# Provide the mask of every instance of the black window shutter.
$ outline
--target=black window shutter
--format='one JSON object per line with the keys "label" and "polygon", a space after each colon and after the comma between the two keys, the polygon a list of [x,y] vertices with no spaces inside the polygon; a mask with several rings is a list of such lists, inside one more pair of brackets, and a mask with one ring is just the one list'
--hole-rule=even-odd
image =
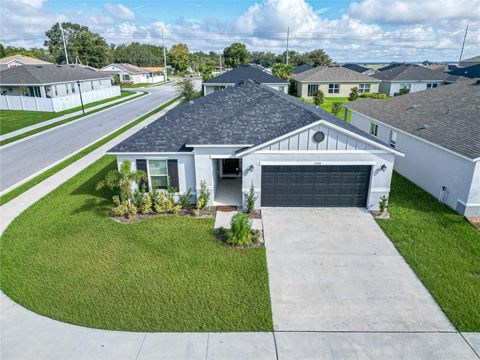
{"label": "black window shutter", "polygon": [[178,166],[178,161],[175,159],[171,159],[173,160],[168,160],[167,164],[168,166],[168,173],[170,181],[170,186],[176,188],[176,191],[179,192],[179,187]]}
{"label": "black window shutter", "polygon": [[[147,163],[147,160],[145,159],[137,159],[136,162],[136,166],[137,170],[143,170],[148,177]],[[146,191],[149,191],[148,182],[149,181],[145,181],[142,179],[139,184],[139,188],[141,189],[143,185],[144,186]]]}

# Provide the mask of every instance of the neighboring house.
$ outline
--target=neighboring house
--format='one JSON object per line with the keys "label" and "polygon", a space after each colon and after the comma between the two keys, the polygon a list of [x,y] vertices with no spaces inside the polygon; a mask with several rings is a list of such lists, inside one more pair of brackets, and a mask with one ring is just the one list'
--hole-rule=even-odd
{"label": "neighboring house", "polygon": [[81,105],[79,88],[80,86],[83,103],[86,104],[120,95],[120,87],[112,85],[111,76],[100,72],[91,71],[76,65],[23,65],[0,71],[0,109],[11,110],[24,110],[57,112],[76,107]]}
{"label": "neighboring house", "polygon": [[303,65],[296,66],[292,71],[292,75],[295,74],[299,74],[305,71],[312,69],[313,67],[307,64],[301,64]]}
{"label": "neighboring house", "polygon": [[133,65],[126,63],[113,63],[106,66],[98,71],[108,72],[106,73],[118,75],[121,83],[128,84],[155,83],[164,81],[164,76],[153,71]]}
{"label": "neighboring house", "polygon": [[292,76],[296,83],[297,95],[306,99],[312,99],[317,91],[321,90],[325,97],[348,97],[353,87],[357,87],[360,93],[378,93],[379,80],[338,65],[323,65]]}
{"label": "neighboring house", "polygon": [[480,55],[476,56],[466,59],[460,61],[459,64],[460,67],[468,67],[476,65],[480,65]]}
{"label": "neighboring house", "polygon": [[392,64],[379,70],[380,71],[372,75],[371,76],[381,81],[379,88],[379,92],[391,96],[395,96],[400,93],[400,89],[404,88],[409,89],[410,93],[419,91],[444,85],[447,75],[440,71],[432,70],[420,65],[410,64]]}
{"label": "neighboring house", "polygon": [[476,64],[478,65],[473,65],[466,67],[457,67],[453,69],[448,72],[448,75],[455,76],[460,76],[468,78],[480,78],[480,64]]}
{"label": "neighboring house", "polygon": [[34,58],[24,55],[14,55],[6,57],[0,59],[0,70],[2,70],[13,67],[17,66],[26,65],[51,65],[52,63]]}
{"label": "neighboring house", "polygon": [[468,217],[480,216],[480,85],[479,81],[464,81],[430,90],[402,96],[387,100],[362,99],[343,105],[351,111],[351,124],[387,143],[392,147],[405,154],[405,158],[399,158],[395,163],[395,170],[415,183],[458,212]]}
{"label": "neighboring house", "polygon": [[210,205],[245,205],[245,195],[252,186],[257,195],[256,208],[286,206],[321,207],[348,206],[378,209],[380,197],[389,195],[391,178],[395,155],[400,153],[372,136],[363,132],[322,109],[267,86],[250,81],[216,92],[175,108],[152,124],[133,135],[108,152],[117,156],[118,165],[125,159],[131,160],[134,169],[143,170],[148,174],[148,189],[166,189],[168,185],[175,187],[181,194],[192,188],[194,194],[199,192],[201,182],[205,182],[212,195]]}
{"label": "neighboring house", "polygon": [[344,67],[357,72],[364,75],[371,75],[377,72],[377,70],[367,67],[358,64],[350,63],[352,64],[347,64],[341,65]]}
{"label": "neighboring house", "polygon": [[271,75],[266,72],[261,70],[258,66],[246,65],[240,65],[228,71],[203,83],[204,96],[219,90],[222,90],[229,87],[233,87],[240,83],[250,79],[260,84],[266,85],[272,88],[288,94],[288,81],[280,79]]}

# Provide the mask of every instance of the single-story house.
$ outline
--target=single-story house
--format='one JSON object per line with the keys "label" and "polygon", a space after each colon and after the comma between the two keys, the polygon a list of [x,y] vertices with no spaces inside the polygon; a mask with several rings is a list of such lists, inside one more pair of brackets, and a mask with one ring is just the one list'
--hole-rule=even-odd
{"label": "single-story house", "polygon": [[120,87],[112,85],[112,77],[104,73],[92,71],[76,65],[52,65],[26,65],[14,67],[0,71],[0,109],[9,110],[23,110],[57,112],[73,108],[81,105],[80,90],[83,102],[85,104],[106,99],[120,95]]}
{"label": "single-story house", "polygon": [[361,74],[367,75],[371,75],[377,72],[377,70],[358,64],[354,63],[350,63],[346,64],[343,64],[342,66],[349,69],[357,72]]}
{"label": "single-story house", "polygon": [[303,98],[312,99],[317,91],[320,90],[324,93],[325,97],[348,97],[353,87],[357,87],[360,93],[377,93],[380,81],[367,75],[364,75],[336,64],[325,65],[314,68],[292,76],[296,83],[297,95]]}
{"label": "single-story house", "polygon": [[115,74],[119,76],[120,83],[128,84],[151,83],[155,83],[164,81],[164,76],[156,72],[127,63],[112,63],[100,69],[99,71],[107,72],[111,74]]}
{"label": "single-story house", "polygon": [[462,67],[467,67],[476,65],[480,65],[480,55],[478,55],[476,56],[462,60],[459,62],[459,66]]}
{"label": "single-story house", "polygon": [[480,216],[480,123],[479,119],[480,105],[480,82],[476,80],[469,80],[429,90],[406,95],[387,100],[361,99],[343,105],[351,111],[350,123],[405,154],[405,158],[398,158],[395,163],[395,170],[459,213],[469,217]]}
{"label": "single-story house", "polygon": [[194,196],[199,191],[201,182],[205,183],[212,195],[210,205],[226,205],[245,206],[245,195],[252,186],[258,197],[255,207],[365,207],[378,210],[380,198],[389,195],[391,178],[395,155],[403,155],[371,135],[367,134],[325,111],[270,87],[250,80],[216,92],[175,108],[147,127],[139,131],[107,152],[116,155],[118,164],[127,159],[133,164],[133,168],[144,170],[148,175],[148,189],[166,189],[168,185],[174,186],[181,194],[192,188]]}
{"label": "single-story house", "polygon": [[5,57],[0,59],[0,70],[1,70],[17,66],[26,65],[52,65],[52,63],[31,57],[24,55],[17,54],[19,55],[14,55]]}
{"label": "single-story house", "polygon": [[288,94],[288,81],[280,79],[262,70],[258,66],[246,65],[240,65],[232,69],[203,83],[204,96],[219,90],[222,90],[228,87],[233,87],[243,81],[250,79],[260,84],[263,84]]}
{"label": "single-story house", "polygon": [[292,73],[293,74],[298,74],[308,70],[312,69],[313,67],[307,64],[301,64],[303,65],[299,65],[293,68]]}
{"label": "single-story house", "polygon": [[400,93],[400,89],[404,88],[408,89],[411,93],[437,87],[445,84],[447,76],[443,71],[435,71],[420,65],[412,64],[393,64],[383,68],[378,72],[371,75],[373,77],[381,81],[379,88],[379,92],[391,96],[395,96]]}

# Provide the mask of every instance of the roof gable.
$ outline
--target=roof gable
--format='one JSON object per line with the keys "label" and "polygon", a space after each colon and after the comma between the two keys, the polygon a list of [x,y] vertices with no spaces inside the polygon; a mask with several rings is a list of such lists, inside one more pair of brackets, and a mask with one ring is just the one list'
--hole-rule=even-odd
{"label": "roof gable", "polygon": [[243,81],[251,79],[258,83],[263,84],[287,84],[287,81],[280,79],[269,74],[253,66],[249,65],[240,65],[235,68],[209,80],[204,82],[204,84],[236,84]]}
{"label": "roof gable", "polygon": [[17,55],[8,56],[0,59],[0,64],[9,64],[13,62],[17,62],[24,65],[39,64],[45,64],[45,65],[49,64],[51,65],[52,63],[38,59],[29,56],[17,54]]}
{"label": "roof gable", "polygon": [[393,64],[389,66],[381,69],[377,73],[370,75],[373,77],[380,80],[387,81],[409,81],[416,80],[421,81],[436,80],[441,81],[445,80],[447,76],[441,71],[436,70],[432,70],[423,66],[419,65],[411,64]]}

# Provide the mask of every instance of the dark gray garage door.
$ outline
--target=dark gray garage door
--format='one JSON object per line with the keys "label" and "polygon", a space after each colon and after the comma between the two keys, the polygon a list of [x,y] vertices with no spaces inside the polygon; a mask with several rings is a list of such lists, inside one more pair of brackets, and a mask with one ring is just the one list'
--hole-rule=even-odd
{"label": "dark gray garage door", "polygon": [[366,207],[370,174],[370,166],[262,166],[261,206],[267,207]]}

